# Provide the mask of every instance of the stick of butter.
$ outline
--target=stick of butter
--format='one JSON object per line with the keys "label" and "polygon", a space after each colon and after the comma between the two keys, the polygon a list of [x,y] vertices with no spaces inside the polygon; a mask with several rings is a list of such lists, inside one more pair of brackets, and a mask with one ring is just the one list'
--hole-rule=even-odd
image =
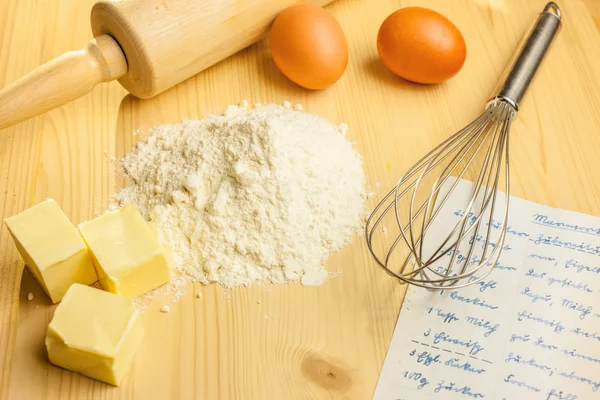
{"label": "stick of butter", "polygon": [[73,283],[57,308],[49,325],[45,342],[50,361],[56,365],[95,379],[118,386],[126,372],[143,338],[143,324],[131,299],[119,296],[91,287]]}
{"label": "stick of butter", "polygon": [[133,205],[126,205],[119,210],[105,214],[91,221],[83,223],[79,226],[79,230],[88,246],[101,283],[104,289],[112,293],[132,298],[136,297],[170,281],[171,277],[170,258],[165,249],[159,244],[157,235]]}
{"label": "stick of butter", "polygon": [[35,278],[50,298],[53,303],[59,303],[73,282],[88,285],[94,283],[98,279],[86,246],[82,238],[68,218],[53,199],[49,199],[39,204],[5,220],[5,222],[19,252]]}

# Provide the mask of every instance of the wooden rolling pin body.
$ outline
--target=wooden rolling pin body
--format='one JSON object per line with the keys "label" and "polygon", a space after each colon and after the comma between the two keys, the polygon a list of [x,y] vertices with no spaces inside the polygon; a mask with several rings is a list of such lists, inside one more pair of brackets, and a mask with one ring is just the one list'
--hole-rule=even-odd
{"label": "wooden rolling pin body", "polygon": [[280,11],[296,3],[305,2],[324,6],[333,0],[121,0],[117,1],[100,1],[93,7],[91,15],[92,31],[96,37],[82,50],[65,54],[47,63],[0,91],[0,129],[4,128],[67,103],[89,92],[99,83],[119,78],[119,82],[132,94],[141,98],[149,98],[175,85],[257,41],[267,32],[272,21]]}

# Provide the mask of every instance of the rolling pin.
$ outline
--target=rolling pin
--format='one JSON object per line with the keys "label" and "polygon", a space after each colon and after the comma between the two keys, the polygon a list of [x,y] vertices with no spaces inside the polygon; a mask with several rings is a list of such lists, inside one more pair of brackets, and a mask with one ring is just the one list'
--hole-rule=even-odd
{"label": "rolling pin", "polygon": [[[103,0],[94,5],[91,12],[91,24],[94,37],[82,50],[66,53],[44,64],[0,91],[0,129],[7,127],[65,104],[90,92],[97,84],[117,79],[124,88],[138,98],[149,98],[183,81],[257,41],[267,32],[276,15],[284,9],[302,1],[296,0]],[[323,6],[333,0],[306,0],[305,2]]]}

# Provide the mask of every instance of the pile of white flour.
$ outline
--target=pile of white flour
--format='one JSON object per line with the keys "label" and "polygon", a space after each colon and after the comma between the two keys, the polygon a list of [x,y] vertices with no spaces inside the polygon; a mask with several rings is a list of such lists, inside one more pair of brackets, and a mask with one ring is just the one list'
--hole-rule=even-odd
{"label": "pile of white flour", "polygon": [[151,218],[158,229],[161,242],[172,248],[177,269],[194,280],[206,283],[217,282],[226,287],[263,283],[286,283],[300,280],[304,285],[319,285],[329,276],[323,265],[329,254],[350,243],[364,216],[365,180],[360,156],[345,137],[346,125],[335,126],[323,118],[276,105],[266,105],[250,110],[245,107],[229,106],[223,115],[156,127],[121,162],[122,170],[131,183],[113,198],[115,205],[134,203],[146,218]]}

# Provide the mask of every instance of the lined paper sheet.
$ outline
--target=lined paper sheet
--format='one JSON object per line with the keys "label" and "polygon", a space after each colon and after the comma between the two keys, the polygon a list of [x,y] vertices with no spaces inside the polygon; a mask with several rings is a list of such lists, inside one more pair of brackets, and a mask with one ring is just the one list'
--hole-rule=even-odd
{"label": "lined paper sheet", "polygon": [[[493,272],[478,284],[463,289],[434,292],[415,287],[408,290],[374,395],[374,400],[482,399],[583,400],[600,398],[600,218],[553,208],[511,197],[508,232],[500,260]],[[453,196],[441,212],[441,221],[456,224],[463,212],[458,205],[463,202]],[[462,181],[457,189],[459,193],[469,193],[470,182]]]}

